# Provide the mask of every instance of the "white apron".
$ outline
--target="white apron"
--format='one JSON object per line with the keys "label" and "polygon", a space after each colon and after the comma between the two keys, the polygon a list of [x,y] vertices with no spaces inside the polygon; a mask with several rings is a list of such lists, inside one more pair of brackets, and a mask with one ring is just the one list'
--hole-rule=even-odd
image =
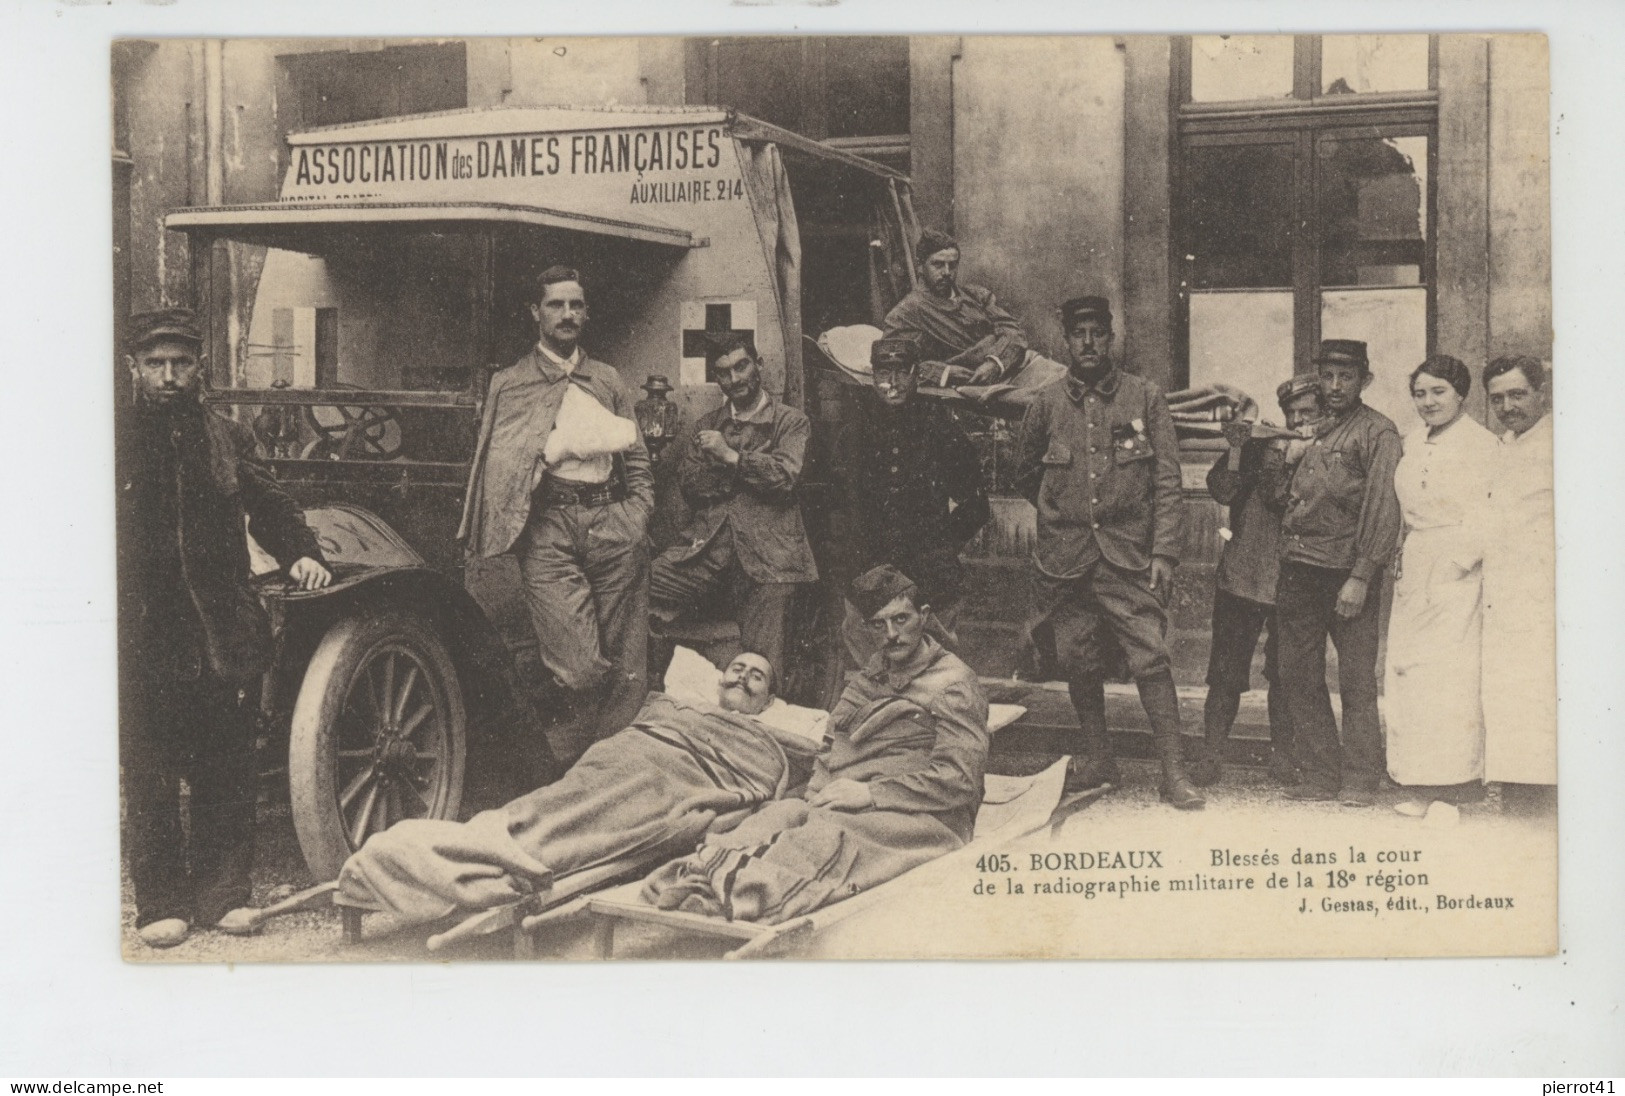
{"label": "white apron", "polygon": [[1501,438],[1491,490],[1492,526],[1484,558],[1483,700],[1486,728],[1486,780],[1555,785],[1557,778],[1555,536],[1553,497],[1552,419],[1549,414],[1522,436]]}
{"label": "white apron", "polygon": [[1480,693],[1481,610],[1483,530],[1488,510],[1489,480],[1497,446],[1495,436],[1465,414],[1433,438],[1424,425],[1404,439],[1404,454],[1395,472],[1395,485],[1406,528],[1389,629],[1385,679],[1388,774],[1401,785],[1451,785],[1484,779],[1485,734]]}

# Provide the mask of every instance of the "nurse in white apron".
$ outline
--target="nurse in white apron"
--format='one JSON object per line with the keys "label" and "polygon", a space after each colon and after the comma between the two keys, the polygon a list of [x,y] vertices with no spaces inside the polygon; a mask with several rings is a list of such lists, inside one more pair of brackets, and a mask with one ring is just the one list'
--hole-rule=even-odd
{"label": "nurse in white apron", "polygon": [[1497,439],[1463,411],[1472,378],[1466,366],[1452,356],[1434,355],[1411,375],[1412,396],[1422,423],[1404,439],[1404,451],[1394,478],[1405,525],[1388,638],[1386,677],[1387,764],[1390,777],[1414,794],[1395,809],[1419,817],[1436,801],[1452,805],[1483,797],[1485,738],[1480,679],[1484,530]]}

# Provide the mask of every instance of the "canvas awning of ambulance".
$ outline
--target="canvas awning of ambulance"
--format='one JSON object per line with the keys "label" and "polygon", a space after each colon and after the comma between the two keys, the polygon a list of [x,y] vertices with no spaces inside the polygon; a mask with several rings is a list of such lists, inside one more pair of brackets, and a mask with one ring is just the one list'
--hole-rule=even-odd
{"label": "canvas awning of ambulance", "polygon": [[[445,231],[519,227],[615,238],[679,250],[707,246],[705,230],[670,222],[683,211],[666,208],[667,217],[633,214],[578,186],[563,186],[545,202],[533,202],[536,167],[559,166],[582,155],[582,137],[620,141],[629,133],[683,127],[698,135],[705,127],[720,126],[738,140],[771,143],[793,159],[815,159],[832,166],[903,182],[904,177],[879,164],[746,116],[713,108],[584,108],[550,107],[457,111],[316,128],[288,135],[290,162],[279,202],[175,209],[164,219],[167,228],[198,236],[322,255],[342,239],[383,229]],[[496,162],[466,162],[467,180],[479,193],[442,179],[447,138],[476,144],[482,155],[494,149]],[[543,145],[543,135],[575,135],[567,147]],[[580,181],[579,164],[571,162],[569,174]],[[390,200],[408,195],[429,200]],[[335,150],[343,148],[342,169]]]}
{"label": "canvas awning of ambulance", "polygon": [[244,205],[189,208],[168,214],[165,227],[190,234],[319,255],[333,247],[339,234],[358,234],[381,229],[447,231],[518,226],[610,237],[680,249],[706,246],[708,240],[689,231],[649,219],[629,219],[522,204],[521,203],[471,202],[376,203],[352,202]]}

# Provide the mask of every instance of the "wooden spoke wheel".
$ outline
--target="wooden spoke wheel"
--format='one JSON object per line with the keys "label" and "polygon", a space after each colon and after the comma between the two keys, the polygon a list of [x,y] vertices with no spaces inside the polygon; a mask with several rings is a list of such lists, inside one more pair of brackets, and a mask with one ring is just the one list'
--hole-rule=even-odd
{"label": "wooden spoke wheel", "polygon": [[318,881],[335,878],[346,858],[372,834],[406,818],[452,819],[461,805],[468,718],[458,678],[445,644],[422,619],[409,613],[387,612],[339,621],[324,635],[309,663],[295,703],[290,735],[289,774],[293,821],[308,866]]}

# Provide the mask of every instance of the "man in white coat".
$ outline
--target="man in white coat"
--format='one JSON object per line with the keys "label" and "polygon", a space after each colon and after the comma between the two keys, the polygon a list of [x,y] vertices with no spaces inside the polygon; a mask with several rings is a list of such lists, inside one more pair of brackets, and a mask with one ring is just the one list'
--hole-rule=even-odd
{"label": "man in white coat", "polygon": [[1503,430],[1493,469],[1490,520],[1484,559],[1482,691],[1486,731],[1485,779],[1503,785],[1503,803],[1509,808],[1548,808],[1554,803],[1557,774],[1555,556],[1552,430],[1546,372],[1540,360],[1522,356],[1496,358],[1483,374],[1490,405]]}

